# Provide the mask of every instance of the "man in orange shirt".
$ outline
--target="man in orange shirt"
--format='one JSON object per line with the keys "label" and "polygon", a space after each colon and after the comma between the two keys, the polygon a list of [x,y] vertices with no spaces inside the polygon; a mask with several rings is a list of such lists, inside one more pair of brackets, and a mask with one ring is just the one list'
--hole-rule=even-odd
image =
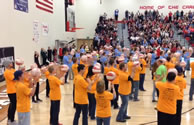
{"label": "man in orange shirt", "polygon": [[144,84],[145,78],[146,68],[147,64],[144,58],[144,57],[141,59],[140,60],[142,67],[142,69],[140,73],[140,78],[139,89],[142,91],[146,91],[144,88]]}
{"label": "man in orange shirt", "polygon": [[118,98],[119,92],[118,94],[119,82],[119,70],[116,68],[114,68],[114,63],[115,65],[114,60],[115,62],[114,58],[111,58],[109,62],[110,68],[109,66],[109,71],[111,71],[115,73],[116,75],[116,77],[114,81],[111,82],[115,85],[114,86],[116,94],[116,97],[113,101],[114,109],[118,109],[119,108],[118,103]]}
{"label": "man in orange shirt", "polygon": [[37,82],[39,78],[33,78],[33,82],[30,82],[30,86],[32,87],[32,90],[26,85],[24,81],[25,77],[24,73],[20,70],[19,70],[14,73],[14,80],[16,84],[16,88],[17,102],[18,121],[18,125],[30,125],[30,97],[34,95],[36,87]]}
{"label": "man in orange shirt", "polygon": [[56,68],[55,70],[54,66],[50,66],[48,69],[48,70],[50,74],[48,78],[49,82],[50,89],[50,93],[49,96],[51,101],[50,114],[50,124],[55,125],[63,125],[58,122],[59,120],[58,116],[59,116],[60,109],[60,105],[61,95],[60,85],[63,85],[65,80],[65,78],[64,81],[62,81],[58,78],[64,77],[63,78],[65,77],[65,74],[63,73],[59,73],[61,74],[57,77],[55,76],[56,72]]}
{"label": "man in orange shirt", "polygon": [[83,75],[85,72],[85,66],[83,64],[79,64],[78,67],[78,74],[75,78],[75,98],[74,102],[76,103],[76,111],[74,116],[73,125],[78,125],[80,115],[81,111],[83,115],[81,116],[83,117],[82,124],[84,125],[88,125],[88,97],[87,90],[91,90],[91,88],[93,84],[92,82],[88,84],[86,80],[84,79]]}
{"label": "man in orange shirt", "polygon": [[139,101],[138,96],[139,91],[139,87],[140,73],[142,70],[142,65],[138,64],[139,65],[134,65],[134,70],[133,68],[134,72],[133,84],[134,86],[133,90],[134,94],[134,101]]}
{"label": "man in orange shirt", "polygon": [[156,82],[156,87],[159,91],[159,97],[157,106],[158,114],[157,118],[158,120],[158,125],[175,125],[176,111],[177,102],[178,96],[180,90],[178,86],[174,84],[176,83],[175,82],[176,74],[173,72],[169,72],[167,75],[167,82],[161,82],[163,81]]}
{"label": "man in orange shirt", "polygon": [[130,119],[129,115],[128,117],[127,114],[127,109],[128,105],[129,95],[131,92],[131,83],[132,79],[130,75],[128,75],[127,70],[127,65],[125,63],[121,63],[119,66],[120,71],[119,78],[119,92],[121,99],[122,103],[117,116],[116,121],[119,122],[126,122],[126,119]]}
{"label": "man in orange shirt", "polygon": [[14,121],[15,119],[16,103],[17,103],[16,100],[16,93],[15,82],[13,81],[14,79],[14,75],[15,69],[13,69],[13,62],[9,61],[10,60],[6,60],[3,62],[3,66],[4,65],[6,69],[5,68],[4,76],[6,83],[7,92],[10,102],[10,104],[8,110],[8,123],[10,123],[10,122],[12,123],[16,121]]}

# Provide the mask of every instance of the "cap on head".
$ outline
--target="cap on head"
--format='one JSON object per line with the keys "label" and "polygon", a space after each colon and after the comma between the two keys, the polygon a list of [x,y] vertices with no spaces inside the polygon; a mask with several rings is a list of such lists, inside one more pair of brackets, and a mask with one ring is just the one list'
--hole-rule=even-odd
{"label": "cap on head", "polygon": [[22,76],[23,72],[21,70],[17,70],[14,74],[14,80],[20,80],[18,79]]}

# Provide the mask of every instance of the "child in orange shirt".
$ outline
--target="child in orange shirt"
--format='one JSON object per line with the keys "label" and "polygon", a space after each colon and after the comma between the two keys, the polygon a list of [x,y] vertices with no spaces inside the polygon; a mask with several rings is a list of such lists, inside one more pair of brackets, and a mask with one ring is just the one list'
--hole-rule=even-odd
{"label": "child in orange shirt", "polygon": [[64,83],[64,81],[61,81],[59,78],[64,77],[62,78],[66,77],[64,75],[66,74],[62,73],[58,76],[58,79],[55,75],[56,73],[56,68],[55,70],[54,66],[50,66],[48,69],[48,70],[50,74],[48,78],[49,82],[50,90],[50,94],[49,96],[51,101],[50,114],[50,124],[55,125],[63,125],[58,122],[59,120],[58,116],[59,116],[60,109],[60,105],[61,95],[60,85],[63,85]]}
{"label": "child in orange shirt", "polygon": [[104,80],[103,82],[102,80],[98,82],[96,86],[96,90],[95,95],[97,107],[96,108],[97,124],[98,125],[110,125],[111,113],[111,104],[110,102],[116,95],[113,83],[112,86],[113,94],[107,91],[105,91],[105,85]]}

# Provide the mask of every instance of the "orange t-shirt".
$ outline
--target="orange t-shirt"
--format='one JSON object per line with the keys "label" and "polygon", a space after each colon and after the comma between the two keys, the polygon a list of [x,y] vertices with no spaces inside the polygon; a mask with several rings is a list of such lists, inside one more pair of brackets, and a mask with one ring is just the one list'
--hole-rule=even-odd
{"label": "orange t-shirt", "polygon": [[127,65],[128,65],[128,71],[129,75],[131,75],[133,64],[133,62],[129,61]]}
{"label": "orange t-shirt", "polygon": [[112,82],[114,84],[119,84],[119,70],[115,68],[112,66],[109,68],[109,71],[111,71],[115,73],[116,75],[115,81],[114,79]]}
{"label": "orange t-shirt", "polygon": [[45,72],[45,76],[48,80],[48,78],[50,74],[48,70]]}
{"label": "orange t-shirt", "polygon": [[105,91],[101,94],[96,93],[98,92],[95,93],[96,103],[96,115],[97,117],[106,118],[111,116],[111,104],[110,102],[113,98],[113,94],[107,91]]}
{"label": "orange t-shirt", "polygon": [[50,92],[50,100],[61,100],[61,93],[60,86],[62,83],[63,82],[56,77],[57,76],[50,75],[48,78],[49,82]]}
{"label": "orange t-shirt", "polygon": [[[96,85],[99,80],[98,78],[97,80],[95,80],[92,86],[91,90],[88,90],[89,93],[94,94],[96,91]],[[96,74],[92,76],[91,79],[92,80],[94,80],[96,76]]]}
{"label": "orange t-shirt", "polygon": [[16,93],[15,82],[13,79],[14,79],[14,75],[15,69],[6,69],[4,73],[4,77],[6,82],[7,93],[10,94]]}
{"label": "orange t-shirt", "polygon": [[194,62],[192,62],[191,64],[190,62],[191,71],[192,69],[191,73],[191,77],[193,80],[194,76]]}
{"label": "orange t-shirt", "polygon": [[106,75],[109,71],[109,67],[104,67],[104,75]]}
{"label": "orange t-shirt", "polygon": [[127,72],[120,71],[119,80],[119,87],[118,92],[123,95],[129,95],[131,92],[131,83],[132,82],[128,81],[128,78],[129,76]]}
{"label": "orange t-shirt", "polygon": [[141,59],[140,61],[143,66],[142,70],[141,70],[140,74],[145,74],[146,72],[146,68],[147,64],[145,60],[146,59]]}
{"label": "orange t-shirt", "polygon": [[135,72],[134,76],[133,81],[139,81],[140,79],[140,73],[142,69],[139,65],[135,70]]}
{"label": "orange t-shirt", "polygon": [[163,82],[156,82],[156,88],[158,88],[159,92],[159,98],[157,106],[157,109],[161,112],[171,114],[176,114],[176,109],[177,101],[179,93],[180,90],[178,86],[174,84],[166,82],[165,83]]}
{"label": "orange t-shirt", "polygon": [[74,102],[77,104],[88,104],[88,100],[87,89],[89,84],[87,82],[84,78],[84,77],[79,74],[75,77],[75,98]]}
{"label": "orange t-shirt", "polygon": [[180,91],[178,96],[178,100],[183,100],[184,94],[184,89],[186,89],[186,80],[181,76],[176,76],[175,83],[178,87],[179,85]]}
{"label": "orange t-shirt", "polygon": [[166,62],[165,65],[167,69],[168,70],[172,68],[175,68],[175,64],[174,64],[171,62]]}
{"label": "orange t-shirt", "polygon": [[17,104],[17,112],[30,112],[30,94],[31,92],[30,88],[25,85],[21,82],[16,82],[16,90]]}

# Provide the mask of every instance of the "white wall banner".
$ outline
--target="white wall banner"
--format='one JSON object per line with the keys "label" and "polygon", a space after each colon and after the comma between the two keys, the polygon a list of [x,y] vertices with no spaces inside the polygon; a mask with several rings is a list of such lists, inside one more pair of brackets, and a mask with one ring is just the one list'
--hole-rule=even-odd
{"label": "white wall banner", "polygon": [[38,42],[39,40],[40,35],[39,30],[39,21],[35,20],[33,22],[33,41]]}
{"label": "white wall banner", "polygon": [[49,31],[49,27],[48,23],[42,23],[42,35],[44,36],[48,36]]}

